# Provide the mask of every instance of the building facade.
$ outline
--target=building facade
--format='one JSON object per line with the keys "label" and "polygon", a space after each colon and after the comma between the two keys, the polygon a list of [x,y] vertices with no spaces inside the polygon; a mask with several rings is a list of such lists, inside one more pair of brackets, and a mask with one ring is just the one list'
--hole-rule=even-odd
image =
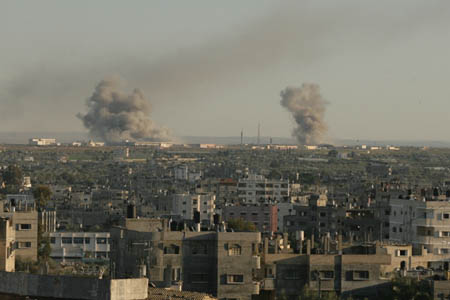
{"label": "building facade", "polygon": [[95,259],[105,260],[109,258],[110,248],[110,232],[54,232],[49,234],[50,239],[51,251],[50,257],[58,261],[77,261]]}
{"label": "building facade", "polygon": [[288,201],[290,193],[289,182],[288,180],[270,180],[261,175],[250,174],[248,177],[239,179],[237,190],[238,195],[239,199],[242,203],[253,204],[260,203],[277,202]]}
{"label": "building facade", "polygon": [[112,229],[111,235],[113,243],[112,257],[114,265],[114,277],[144,276],[148,277],[150,281],[158,287],[182,287],[182,291],[193,291],[211,294],[221,299],[251,299],[252,295],[259,294],[259,283],[253,280],[253,270],[260,268],[260,261],[257,252],[260,241],[260,233],[208,232],[169,231],[166,226],[162,232],[140,232],[127,229],[123,227],[117,227]]}
{"label": "building facade", "polygon": [[261,205],[245,205],[227,206],[222,209],[222,212],[224,220],[227,221],[234,219],[241,219],[254,224],[258,231],[263,232],[276,232],[278,229],[278,209],[276,205],[268,204],[263,204]]}

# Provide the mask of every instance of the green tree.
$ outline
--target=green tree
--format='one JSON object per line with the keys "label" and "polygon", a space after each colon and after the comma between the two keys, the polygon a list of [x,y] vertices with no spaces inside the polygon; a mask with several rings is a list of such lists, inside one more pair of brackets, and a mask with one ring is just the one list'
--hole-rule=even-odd
{"label": "green tree", "polygon": [[38,185],[33,191],[33,195],[35,199],[38,210],[44,209],[51,197],[52,193],[49,187],[44,185]]}
{"label": "green tree", "polygon": [[387,299],[396,300],[429,300],[433,299],[431,288],[428,282],[423,281],[419,281],[414,278],[403,277],[401,278],[395,278],[392,282],[392,286],[391,295],[388,296]]}
{"label": "green tree", "polygon": [[38,260],[41,264],[43,262],[48,262],[50,258],[51,250],[50,240],[49,236],[45,234],[43,230],[42,225],[38,224]]}
{"label": "green tree", "polygon": [[250,231],[251,232],[257,231],[256,227],[253,222],[242,220],[244,219],[238,218],[236,219],[230,219],[227,224],[228,224],[228,228],[232,229],[235,231],[246,232]]}
{"label": "green tree", "polygon": [[6,193],[18,193],[20,190],[22,186],[23,182],[23,176],[22,171],[18,166],[14,165],[9,165],[5,171],[3,173],[3,179],[5,183],[6,187]]}

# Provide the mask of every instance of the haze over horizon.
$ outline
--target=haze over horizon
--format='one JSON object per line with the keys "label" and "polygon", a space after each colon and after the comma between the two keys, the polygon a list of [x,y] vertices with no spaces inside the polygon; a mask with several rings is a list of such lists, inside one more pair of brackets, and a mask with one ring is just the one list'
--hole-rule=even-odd
{"label": "haze over horizon", "polygon": [[213,1],[162,1],[128,3],[115,1],[78,2],[42,1],[37,2],[5,1],[0,14],[0,56],[1,132],[57,131],[66,132],[86,132],[77,114],[87,112],[86,101],[99,81],[111,75],[119,76],[124,82],[125,93],[140,88],[152,106],[151,120],[172,130],[175,136],[237,136],[243,127],[245,134],[255,136],[259,121],[264,136],[289,137],[295,125],[293,118],[280,105],[280,92],[288,86],[300,86],[305,82],[316,82],[328,104],[324,119],[329,129],[328,139],[415,140],[450,141],[445,124],[450,118],[450,87],[446,81],[450,76],[450,8],[450,2],[414,0],[363,2],[355,0],[333,1],[311,1],[275,3],[267,0],[212,2]]}

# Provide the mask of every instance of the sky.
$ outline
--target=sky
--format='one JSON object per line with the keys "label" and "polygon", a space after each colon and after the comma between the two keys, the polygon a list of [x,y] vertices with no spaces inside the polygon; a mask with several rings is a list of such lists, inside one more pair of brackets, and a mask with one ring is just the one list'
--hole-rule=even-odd
{"label": "sky", "polygon": [[59,131],[87,131],[76,114],[87,112],[86,102],[100,81],[111,77],[120,78],[125,93],[139,87],[152,106],[151,119],[160,125],[171,129],[175,136],[239,136],[242,128],[245,135],[255,136],[259,122],[263,136],[289,137],[295,125],[292,117],[280,104],[280,92],[289,86],[298,87],[305,83],[316,83],[327,103],[325,118],[329,129],[327,139],[420,140],[450,140],[446,124],[450,119],[450,1],[446,0],[339,0],[271,1],[267,0],[113,1],[48,1],[0,0],[0,131]]}

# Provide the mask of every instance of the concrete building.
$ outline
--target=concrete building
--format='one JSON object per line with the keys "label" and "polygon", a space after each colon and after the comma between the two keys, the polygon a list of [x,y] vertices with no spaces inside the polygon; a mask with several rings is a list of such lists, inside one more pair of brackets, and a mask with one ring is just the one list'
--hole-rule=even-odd
{"label": "concrete building", "polygon": [[263,232],[276,232],[278,229],[278,210],[276,205],[268,204],[263,204],[261,205],[249,205],[229,206],[225,206],[222,210],[222,214],[225,221],[228,221],[232,219],[241,219],[250,222],[254,223],[258,231]]}
{"label": "concrete building", "polygon": [[239,199],[242,203],[253,204],[262,203],[277,202],[288,201],[290,193],[289,182],[288,180],[270,180],[261,175],[250,174],[248,177],[239,179],[237,190],[238,195]]}
{"label": "concrete building", "polygon": [[30,138],[29,141],[29,145],[36,146],[48,146],[57,145],[56,139],[50,138]]}
{"label": "concrete building", "polygon": [[158,287],[174,288],[186,291],[193,291],[211,294],[220,299],[239,299],[246,300],[259,293],[259,283],[253,281],[253,270],[260,268],[260,261],[257,252],[260,241],[260,233],[239,233],[206,231],[208,232],[169,231],[166,225],[161,232],[147,232],[130,230],[124,227],[114,227],[111,232],[113,249],[111,254],[114,264],[114,273],[116,277],[143,276],[148,277],[150,281]]}
{"label": "concrete building", "polygon": [[295,215],[296,211],[294,208],[294,204],[292,203],[278,203],[276,204],[277,210],[277,231],[282,232],[284,231],[284,217],[287,216]]}
{"label": "concrete building", "polygon": [[257,275],[261,282],[261,291],[259,299],[272,299],[280,297],[296,299],[306,286],[313,291],[320,291],[322,296],[328,293],[335,293],[343,297],[351,296],[357,299],[369,298],[373,299],[381,295],[390,282],[390,278],[384,277],[382,273],[383,267],[391,265],[391,257],[385,250],[379,247],[343,249],[339,241],[331,246],[330,241],[323,241],[322,246],[326,247],[319,250],[320,254],[312,253],[311,245],[314,241],[301,239],[297,241],[305,246],[299,253],[292,251],[286,234],[282,236],[277,235],[271,239],[265,238],[263,242],[261,256],[262,266]]}
{"label": "concrete building", "polygon": [[208,193],[201,194],[174,194],[171,199],[172,203],[171,207],[173,215],[177,215],[181,216],[184,220],[192,220],[194,217],[194,212],[196,211],[200,212],[200,219],[201,223],[206,224],[212,224],[214,213],[215,215],[215,195]]}
{"label": "concrete building", "polygon": [[19,257],[25,259],[37,260],[38,236],[38,212],[35,210],[34,205],[21,205],[22,202],[19,202],[19,205],[15,206],[12,204],[17,204],[17,202],[11,200],[10,202],[2,202],[0,206],[0,217],[8,218],[12,220],[12,224],[16,231],[15,236],[16,257]]}
{"label": "concrete building", "polygon": [[77,261],[93,259],[108,259],[110,250],[110,232],[54,232],[49,234],[51,249],[51,257],[56,260],[65,262],[66,261]]}
{"label": "concrete building", "polygon": [[10,219],[6,218],[0,218],[0,271],[14,272],[15,268],[15,232],[14,227]]}

